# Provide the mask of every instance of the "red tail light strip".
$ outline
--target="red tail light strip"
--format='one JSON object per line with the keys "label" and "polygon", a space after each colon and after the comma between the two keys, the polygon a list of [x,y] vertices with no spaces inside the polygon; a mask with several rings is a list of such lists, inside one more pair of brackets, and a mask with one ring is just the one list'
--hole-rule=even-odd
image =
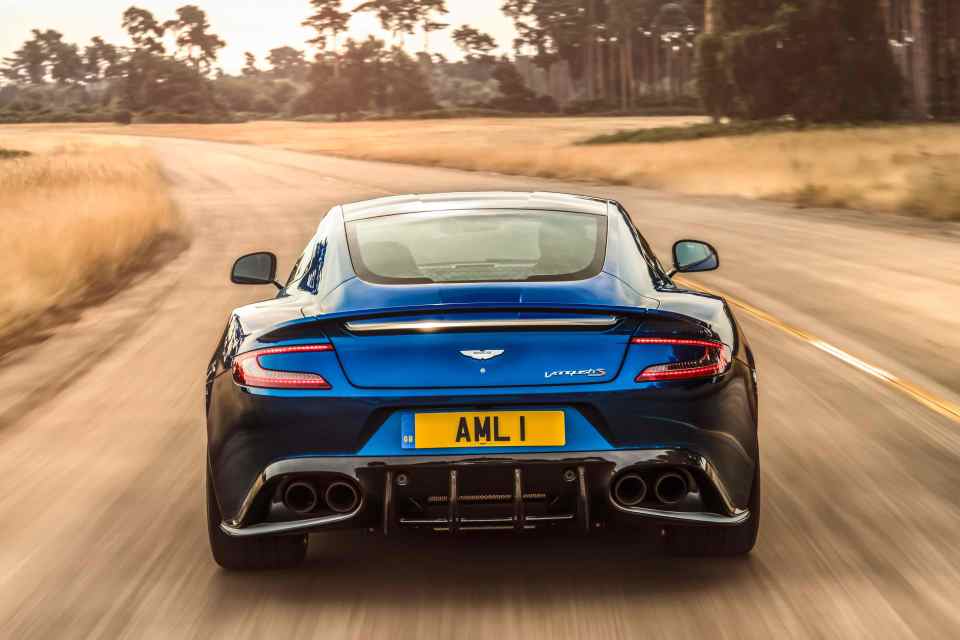
{"label": "red tail light strip", "polygon": [[274,355],[309,352],[318,352],[333,351],[333,346],[329,344],[318,344],[316,345],[300,345],[269,348],[241,354],[234,359],[233,378],[237,384],[250,387],[280,389],[302,389],[325,390],[330,389],[331,385],[320,375],[311,373],[281,371],[263,368],[260,357]]}
{"label": "red tail light strip", "polygon": [[691,379],[716,376],[727,370],[731,361],[729,348],[721,342],[694,339],[656,338],[633,338],[630,343],[640,345],[665,345],[687,347],[704,347],[704,354],[701,359],[694,361],[658,364],[648,367],[636,377],[635,382],[647,382],[673,380]]}
{"label": "red tail light strip", "polygon": [[724,344],[718,341],[714,341],[691,339],[655,338],[635,337],[631,341],[632,344],[655,344],[666,345],[689,346],[699,346],[707,348],[721,348]]}
{"label": "red tail light strip", "polygon": [[699,378],[704,377],[712,377],[720,374],[723,369],[720,364],[701,366],[694,366],[698,363],[689,362],[666,365],[657,365],[649,367],[636,377],[636,382],[643,382]]}

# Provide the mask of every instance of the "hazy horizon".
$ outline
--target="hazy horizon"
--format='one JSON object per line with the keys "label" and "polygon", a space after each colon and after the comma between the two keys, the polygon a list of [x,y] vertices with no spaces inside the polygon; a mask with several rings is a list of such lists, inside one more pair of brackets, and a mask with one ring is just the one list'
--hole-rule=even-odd
{"label": "hazy horizon", "polygon": [[[172,19],[177,7],[194,3],[207,12],[212,31],[225,40],[228,45],[220,52],[218,63],[227,73],[238,74],[244,63],[244,51],[254,52],[261,66],[266,66],[265,58],[270,49],[287,45],[302,49],[310,49],[306,42],[313,32],[300,25],[310,12],[309,0],[275,0],[267,9],[252,0],[101,0],[89,4],[57,0],[30,2],[23,0],[0,0],[0,11],[4,24],[0,37],[0,58],[11,56],[31,35],[31,29],[53,29],[62,33],[65,40],[83,47],[95,35],[117,45],[130,45],[129,39],[122,27],[122,14],[131,4],[149,10],[160,20]],[[447,0],[449,14],[438,19],[451,25],[448,29],[430,34],[430,51],[452,58],[461,57],[451,38],[452,29],[467,23],[494,36],[503,52],[510,51],[516,32],[512,23],[500,10],[501,0]],[[392,36],[383,30],[372,12],[354,15],[350,23],[349,37],[362,38],[373,35],[392,43]],[[424,35],[418,32],[405,38],[405,46],[410,52],[423,51]],[[345,0],[344,9],[351,9],[363,0]]]}

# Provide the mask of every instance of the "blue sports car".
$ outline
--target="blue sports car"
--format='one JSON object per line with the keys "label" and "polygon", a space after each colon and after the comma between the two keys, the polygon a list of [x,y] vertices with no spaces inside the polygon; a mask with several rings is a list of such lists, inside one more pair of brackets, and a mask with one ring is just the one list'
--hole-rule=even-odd
{"label": "blue sports car", "polygon": [[668,552],[689,555],[748,554],[757,539],[760,496],[756,367],[748,344],[725,300],[677,285],[673,273],[716,270],[720,260],[711,245],[687,239],[675,243],[672,270],[664,269],[622,205],[612,200],[548,193],[461,193],[391,197],[335,207],[326,215],[284,284],[276,281],[277,257],[266,252],[237,259],[230,279],[237,284],[276,285],[277,296],[233,311],[210,363],[205,392],[208,440],[206,482],[209,539],[214,559],[228,570],[292,566],[305,559],[308,533],[345,528],[374,529],[386,535],[409,529],[445,532],[563,528],[585,532],[624,526],[657,526]]}

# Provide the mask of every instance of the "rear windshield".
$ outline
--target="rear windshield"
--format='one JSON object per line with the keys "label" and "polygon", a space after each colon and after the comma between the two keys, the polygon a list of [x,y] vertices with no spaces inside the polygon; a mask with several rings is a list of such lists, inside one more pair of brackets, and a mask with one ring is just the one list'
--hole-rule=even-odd
{"label": "rear windshield", "polygon": [[392,215],[347,222],[347,231],[350,253],[356,273],[366,281],[388,284],[553,281],[579,280],[597,275],[602,268],[606,245],[606,215],[545,211],[454,211]]}

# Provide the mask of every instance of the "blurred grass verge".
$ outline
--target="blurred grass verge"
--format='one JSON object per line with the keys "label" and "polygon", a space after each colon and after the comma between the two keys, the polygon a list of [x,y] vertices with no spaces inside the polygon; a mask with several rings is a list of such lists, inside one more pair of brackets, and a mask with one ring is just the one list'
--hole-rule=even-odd
{"label": "blurred grass verge", "polygon": [[[624,130],[583,140],[582,145],[595,145],[675,143],[723,138],[732,139],[723,156],[741,167],[753,161],[771,161],[770,169],[757,168],[757,178],[765,176],[771,185],[777,182],[770,173],[782,169],[784,181],[796,180],[796,184],[777,190],[741,191],[734,187],[734,194],[790,201],[800,208],[824,207],[890,210],[935,220],[960,220],[960,124],[912,125],[881,123],[866,126],[834,124],[800,126],[794,122],[779,120],[754,122],[706,123],[682,127]],[[771,156],[769,151],[782,148],[781,159]],[[750,140],[734,140],[747,136],[756,136]]]}
{"label": "blurred grass verge", "polygon": [[[258,121],[243,124],[106,126],[100,125],[59,125],[66,131],[176,137],[267,146],[342,157],[574,181],[633,186],[700,196],[731,196],[787,202],[801,208],[823,207],[899,213],[939,220],[960,220],[957,191],[960,187],[960,123],[853,126],[822,125],[798,130],[793,122],[750,123],[737,127],[710,124],[705,117],[606,117],[542,118],[533,117],[349,122]],[[606,144],[583,144],[584,140],[604,139]]]}
{"label": "blurred grass verge", "polygon": [[62,143],[62,139],[33,136],[15,141],[18,147],[27,146],[30,152],[0,151],[0,222],[5,230],[0,236],[0,273],[4,274],[4,285],[0,290],[0,355],[69,317],[76,309],[111,296],[138,273],[158,266],[187,246],[185,231],[158,163],[143,149],[131,144]]}
{"label": "blurred grass verge", "polygon": [[956,155],[936,157],[929,160],[928,165],[917,169],[910,179],[909,190],[902,206],[907,212],[930,218],[944,220],[960,220],[960,154]]}
{"label": "blurred grass verge", "polygon": [[776,121],[754,121],[732,122],[724,124],[718,123],[706,123],[676,127],[661,127],[645,129],[624,130],[592,137],[580,142],[583,145],[672,142],[750,135],[797,130],[797,125],[791,122],[780,120]]}
{"label": "blurred grass verge", "polygon": [[30,155],[30,153],[26,151],[21,150],[0,148],[0,160],[4,160],[9,159],[26,157]]}

